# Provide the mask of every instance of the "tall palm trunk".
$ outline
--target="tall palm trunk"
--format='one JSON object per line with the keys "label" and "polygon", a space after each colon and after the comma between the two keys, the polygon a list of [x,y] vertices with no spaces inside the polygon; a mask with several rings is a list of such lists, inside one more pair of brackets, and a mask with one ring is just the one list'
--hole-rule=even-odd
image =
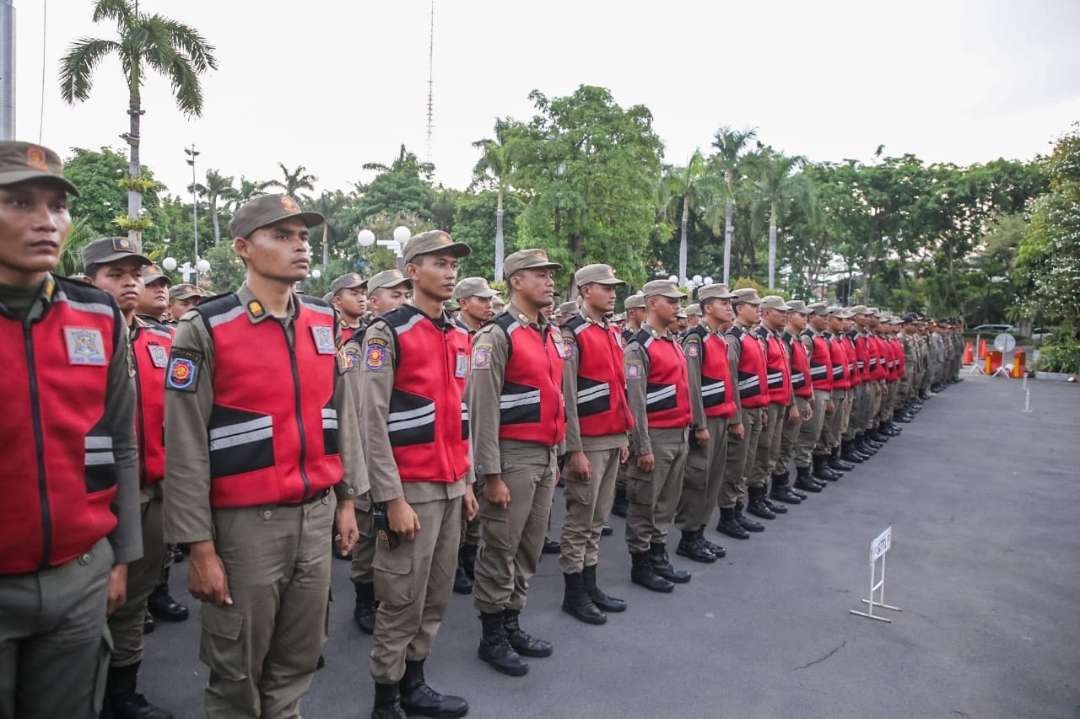
{"label": "tall palm trunk", "polygon": [[502,188],[497,191],[496,227],[495,242],[495,281],[501,281],[503,273],[503,263],[505,250],[504,245],[503,216],[504,217]]}
{"label": "tall palm trunk", "polygon": [[775,284],[776,254],[777,248],[777,226],[778,210],[777,203],[773,202],[770,209],[768,271],[768,285],[769,289],[775,289]]}
{"label": "tall palm trunk", "polygon": [[324,222],[323,227],[322,250],[322,265],[324,268],[328,266],[329,260],[330,227],[329,222],[328,222]]}
{"label": "tall palm trunk", "polygon": [[[129,178],[136,179],[141,175],[140,160],[140,140],[141,100],[136,81],[135,86],[131,89],[129,97],[129,131],[126,139],[130,147],[129,158]],[[128,217],[133,221],[139,218],[142,202],[142,193],[133,187],[128,189]],[[135,242],[141,241],[141,232],[133,229],[129,231],[129,239]]]}
{"label": "tall palm trunk", "polygon": [[732,247],[734,236],[733,218],[734,206],[734,201],[729,198],[725,203],[724,253],[723,258],[723,280],[724,284],[729,284],[731,256]]}
{"label": "tall palm trunk", "polygon": [[219,243],[220,237],[220,229],[219,218],[217,208],[217,196],[212,194],[209,198],[209,203],[212,220],[212,226],[214,242],[215,247]]}
{"label": "tall palm trunk", "polygon": [[682,213],[679,251],[678,260],[678,273],[680,285],[685,285],[687,278],[687,240],[688,218],[688,204],[689,200],[688,196],[684,195],[684,199]]}

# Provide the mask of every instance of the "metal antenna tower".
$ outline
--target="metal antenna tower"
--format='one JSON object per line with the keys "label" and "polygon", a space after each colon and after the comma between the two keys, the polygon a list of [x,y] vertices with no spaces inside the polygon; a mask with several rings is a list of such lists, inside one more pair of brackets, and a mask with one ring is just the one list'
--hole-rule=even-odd
{"label": "metal antenna tower", "polygon": [[433,53],[434,31],[434,18],[435,0],[431,0],[430,15],[429,38],[429,53],[427,111],[426,140],[426,161],[431,163],[432,157],[433,115]]}

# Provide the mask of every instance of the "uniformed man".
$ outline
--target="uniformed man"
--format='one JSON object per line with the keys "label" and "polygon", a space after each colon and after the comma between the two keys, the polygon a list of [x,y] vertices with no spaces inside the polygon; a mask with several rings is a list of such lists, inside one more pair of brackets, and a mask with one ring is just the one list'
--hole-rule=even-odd
{"label": "uniformed man", "polygon": [[462,514],[471,519],[477,511],[469,455],[469,421],[462,407],[470,352],[469,333],[456,325],[442,306],[452,296],[460,258],[469,254],[469,248],[438,229],[413,236],[403,248],[404,268],[414,292],[412,301],[377,318],[365,332],[359,372],[346,377],[352,393],[359,393],[372,500],[375,506],[378,534],[374,558],[375,592],[379,601],[370,666],[376,689],[372,719],[395,719],[410,714],[433,717],[463,717],[469,706],[461,697],[440,694],[426,683],[424,668],[450,596],[452,574],[460,540]]}
{"label": "uniformed man", "polygon": [[[639,292],[629,296],[624,300],[625,318],[625,325],[622,331],[622,335],[625,345],[633,335],[639,331],[644,321],[646,312],[644,295]],[[624,462],[619,468],[617,475],[611,514],[626,518],[628,506],[626,491],[627,481],[627,466]]]}
{"label": "uniformed man", "polygon": [[[689,390],[692,413],[692,435],[675,524],[683,532],[676,553],[696,561],[711,562],[726,555],[726,549],[704,538],[704,531],[718,502],[720,490],[724,477],[729,430],[739,409],[735,369],[729,360],[730,349],[724,337],[734,318],[731,302],[736,296],[723,284],[709,284],[698,290],[698,304],[688,309],[698,308],[703,315],[702,321],[689,329],[682,343],[688,366]],[[703,443],[697,439],[701,428],[707,429],[707,440]]]}
{"label": "uniformed man", "polygon": [[[825,414],[828,393],[818,389],[818,384],[822,379],[815,381],[810,363],[811,351],[807,349],[803,335],[812,311],[802,300],[789,300],[788,319],[781,337],[790,359],[792,388],[795,408],[800,418],[794,421],[789,419],[784,426],[781,442],[781,460],[774,470],[770,496],[780,501],[792,504],[798,504],[808,496],[804,492],[820,492],[825,484],[812,479],[806,482],[805,472],[799,473],[799,466],[808,467],[811,461],[811,453],[820,433],[820,427]],[[792,487],[791,471],[794,466],[797,486]]]}
{"label": "uniformed man", "polygon": [[[355,599],[353,614],[354,622],[361,631],[369,635],[374,632],[378,604],[376,600],[374,563],[377,535],[370,492],[363,492],[357,496],[355,503],[359,536],[352,552],[351,579],[354,585]],[[396,310],[403,305],[412,286],[411,281],[395,268],[374,274],[367,283],[369,306],[372,310],[368,321],[373,321]],[[343,345],[342,360],[345,364],[357,364],[363,350],[362,333],[354,335],[352,344]]]}
{"label": "uniformed man", "polygon": [[780,335],[786,323],[789,307],[781,296],[770,295],[763,298],[760,305],[761,321],[754,333],[766,348],[767,389],[768,402],[756,454],[750,458],[749,498],[748,511],[758,517],[770,520],[788,511],[783,505],[769,501],[769,484],[773,469],[779,461],[784,425],[789,422],[797,422],[801,420],[799,411],[793,401],[790,364]]}
{"label": "uniformed man", "polygon": [[[454,289],[453,298],[459,307],[454,317],[454,322],[471,336],[493,318],[492,303],[496,293],[490,288],[486,279],[482,277],[469,277],[458,282]],[[476,516],[472,518],[463,518],[462,534],[454,580],[453,591],[460,594],[472,594],[475,562],[480,540],[480,523]]]}
{"label": "uniformed man", "polygon": [[[673,281],[653,280],[642,288],[647,307],[646,323],[631,338],[624,351],[628,394],[635,423],[630,436],[627,494],[629,506],[626,524],[626,540],[632,563],[631,581],[652,591],[671,593],[675,583],[689,583],[692,574],[672,566],[667,553],[666,540],[681,494],[688,449],[688,431],[692,422],[687,363],[673,330],[683,294]],[[695,442],[708,443],[708,428],[703,426],[695,430]]]}
{"label": "uniformed man", "polygon": [[0,717],[8,719],[92,718],[100,713],[110,652],[106,617],[125,604],[128,566],[141,558],[135,425],[135,399],[125,321],[112,297],[99,289],[52,275],[71,229],[67,196],[79,192],[62,174],[61,159],[50,149],[32,143],[0,141],[0,360],[10,375],[0,427],[5,496],[0,505]]}
{"label": "uniformed man", "polygon": [[492,310],[493,316],[500,314],[505,311],[506,305],[504,300],[500,295],[496,294],[492,299]]}
{"label": "uniformed man", "polygon": [[832,383],[831,398],[835,409],[823,428],[823,444],[830,453],[830,463],[834,460],[845,463],[841,466],[833,466],[839,471],[849,471],[863,460],[853,455],[853,450],[844,438],[853,395],[852,382],[852,361],[848,355],[846,338],[844,338],[846,310],[838,305],[831,305],[826,308],[825,321],[825,331],[821,333],[827,342],[832,368]]}
{"label": "uniformed man", "polygon": [[156,322],[161,322],[166,318],[169,302],[169,279],[156,264],[151,264],[144,267],[142,274],[143,288],[140,293],[135,314]]}
{"label": "uniformed man", "polygon": [[687,316],[687,330],[697,327],[700,323],[702,318],[702,311],[700,305],[695,303],[688,306],[685,311]]}
{"label": "uniformed man", "polygon": [[687,330],[688,324],[688,316],[685,307],[680,306],[679,310],[677,311],[671,331],[678,337],[681,338]]}
{"label": "uniformed man", "polygon": [[847,436],[857,450],[868,458],[874,454],[880,446],[867,436],[866,431],[872,406],[872,394],[877,391],[870,377],[870,372],[867,339],[868,308],[864,305],[856,305],[850,309],[851,319],[851,327],[846,335],[848,340],[850,353],[855,357],[855,395],[848,426]]}
{"label": "uniformed man", "polygon": [[[840,473],[852,470],[854,466],[833,456],[833,448],[830,442],[830,429],[838,409],[837,402],[842,396],[843,390],[835,385],[834,378],[839,367],[834,366],[828,332],[827,305],[823,302],[809,304],[808,327],[800,335],[806,349],[814,388],[814,411],[821,414],[800,438],[801,461],[796,464],[810,469],[811,479],[820,479],[825,469],[833,470],[837,480],[841,477]],[[813,470],[821,465],[817,477],[813,476]],[[809,473],[804,470],[802,474],[804,478]]]}
{"label": "uniformed man", "polygon": [[[752,457],[756,456],[765,419],[769,397],[767,386],[766,346],[753,331],[760,318],[759,306],[761,301],[753,287],[734,290],[733,307],[736,322],[724,333],[729,349],[729,365],[735,368],[738,392],[738,410],[731,428],[719,501],[721,515],[717,531],[737,539],[748,539],[751,532],[764,532],[764,526],[744,516]],[[764,485],[758,484],[748,491],[753,499],[765,491]]]}
{"label": "uniformed man", "polygon": [[597,584],[600,540],[605,520],[612,502],[617,471],[629,455],[627,433],[633,422],[627,399],[621,335],[607,319],[615,304],[617,287],[624,284],[607,264],[590,264],[575,272],[574,283],[581,297],[580,311],[570,317],[561,330],[568,357],[564,364],[563,387],[566,409],[566,425],[564,481],[566,508],[562,531],[560,564],[565,580],[563,610],[581,621],[592,624],[605,624],[608,612],[625,612],[626,601],[607,595]]}
{"label": "uniformed man", "polygon": [[331,568],[331,528],[335,518],[340,535],[338,550],[349,551],[357,536],[353,497],[367,488],[356,410],[339,377],[333,309],[320,300],[295,294],[292,286],[309,275],[310,262],[309,228],[324,222],[321,215],[303,210],[287,195],[262,195],[239,207],[230,225],[234,250],[246,267],[246,280],[238,291],[204,301],[180,320],[166,372],[166,455],[165,512],[166,540],[190,543],[188,587],[192,596],[203,602],[200,657],[210,668],[204,703],[208,717],[299,716],[299,703],[309,686],[325,639]]}
{"label": "uniformed man", "polygon": [[565,435],[565,416],[562,390],[563,362],[566,353],[560,333],[543,317],[542,310],[553,305],[554,273],[561,265],[550,261],[543,250],[529,249],[510,254],[504,262],[504,274],[510,293],[510,307],[474,336],[468,396],[476,471],[484,483],[480,512],[482,542],[475,569],[474,602],[480,613],[483,635],[478,651],[479,657],[498,671],[513,676],[523,676],[529,669],[522,657],[549,657],[553,650],[551,643],[531,636],[520,628],[519,617],[525,606],[529,579],[536,571],[556,482],[556,452]]}
{"label": "uniformed man", "polygon": [[577,301],[568,301],[560,304],[554,314],[553,321],[557,327],[560,327],[580,310]]}
{"label": "uniformed man", "polygon": [[330,298],[329,302],[338,313],[338,343],[341,347],[356,334],[362,334],[363,330],[362,322],[367,310],[367,301],[366,294],[368,283],[359,273],[349,272],[334,279],[331,283],[329,290]]}
{"label": "uniformed man", "polygon": [[87,244],[81,251],[84,273],[94,286],[110,294],[119,307],[128,331],[137,401],[136,430],[141,486],[140,499],[143,557],[128,566],[126,602],[109,617],[109,629],[114,643],[106,689],[106,699],[111,716],[121,719],[132,717],[151,719],[168,719],[172,714],[149,703],[137,690],[137,675],[142,660],[144,619],[148,596],[159,580],[165,558],[165,544],[162,536],[161,489],[159,483],[165,473],[162,441],[164,372],[172,336],[165,326],[136,316],[142,285],[142,270],[152,262],[142,254],[139,243],[126,237],[100,238]]}
{"label": "uniformed man", "polygon": [[182,316],[192,309],[206,296],[206,292],[190,283],[182,283],[169,288],[169,298],[168,315],[165,322],[176,324]]}

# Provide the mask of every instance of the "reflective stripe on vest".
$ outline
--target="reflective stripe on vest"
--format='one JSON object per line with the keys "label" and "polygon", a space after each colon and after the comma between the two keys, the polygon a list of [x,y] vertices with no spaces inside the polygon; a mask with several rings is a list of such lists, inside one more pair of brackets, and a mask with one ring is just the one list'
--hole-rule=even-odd
{"label": "reflective stripe on vest", "polygon": [[558,445],[565,437],[565,409],[562,388],[563,360],[565,349],[561,335],[550,323],[541,329],[520,324],[509,312],[504,312],[492,321],[508,336],[509,353],[500,400],[500,438],[537,443],[548,446]]}
{"label": "reflective stripe on vest", "polygon": [[577,410],[580,434],[584,436],[605,436],[624,433],[633,427],[633,419],[626,395],[625,370],[619,330],[614,326],[604,327],[578,314],[569,319],[565,325],[574,333],[574,339],[577,349]]}

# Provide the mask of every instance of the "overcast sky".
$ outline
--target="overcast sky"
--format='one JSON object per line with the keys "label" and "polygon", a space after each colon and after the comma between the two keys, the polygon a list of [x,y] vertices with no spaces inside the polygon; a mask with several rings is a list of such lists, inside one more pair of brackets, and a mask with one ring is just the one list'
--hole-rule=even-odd
{"label": "overcast sky", "polygon": [[[683,163],[696,146],[706,149],[720,125],[757,127],[760,137],[777,148],[816,160],[869,159],[880,143],[888,154],[914,153],[927,160],[966,164],[999,158],[1032,159],[1080,116],[1080,0],[848,2],[755,0],[740,2],[553,0],[525,3],[512,0],[435,0],[433,156],[438,182],[465,187],[477,155],[470,143],[491,134],[495,116],[531,117],[528,93],[536,88],[551,96],[570,93],[581,83],[609,86],[620,105],[646,104],[651,110],[669,162]],[[429,0],[141,0],[141,7],[194,25],[217,47],[219,70],[206,76],[204,117],[187,119],[174,108],[167,80],[151,75],[145,84],[142,157],[175,193],[191,182],[182,147],[194,141],[201,152],[200,167],[261,179],[278,176],[277,162],[306,165],[319,179],[317,189],[348,189],[353,181],[371,178],[360,166],[371,161],[389,163],[402,143],[425,155]],[[90,22],[91,0],[49,0],[45,47],[44,143],[66,154],[68,147],[124,146],[117,136],[127,128],[126,95],[118,62],[110,59],[99,68],[91,100],[71,108],[58,97],[57,60],[75,37],[113,35],[113,26]],[[17,0],[17,126],[20,139],[37,140],[42,78],[42,0]]]}

